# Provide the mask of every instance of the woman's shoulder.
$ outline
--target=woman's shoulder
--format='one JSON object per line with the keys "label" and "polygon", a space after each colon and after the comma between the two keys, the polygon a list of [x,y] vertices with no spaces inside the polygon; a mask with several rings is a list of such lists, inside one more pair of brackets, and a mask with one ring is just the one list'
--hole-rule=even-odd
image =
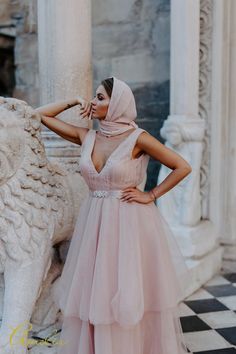
{"label": "woman's shoulder", "polygon": [[141,127],[137,128],[138,132],[139,132],[138,135],[137,142],[142,140],[144,138],[142,137],[146,138],[144,137],[150,137],[152,136],[148,131],[143,128],[139,128]]}
{"label": "woman's shoulder", "polygon": [[157,140],[146,130],[141,128],[137,128],[139,129],[139,133],[136,141],[136,145],[141,149],[142,149],[147,145],[149,145],[153,143],[153,140]]}

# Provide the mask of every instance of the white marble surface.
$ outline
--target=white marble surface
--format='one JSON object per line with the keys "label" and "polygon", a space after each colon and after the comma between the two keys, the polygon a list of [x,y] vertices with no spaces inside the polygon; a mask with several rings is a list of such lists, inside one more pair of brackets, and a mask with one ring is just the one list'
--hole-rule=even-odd
{"label": "white marble surface", "polygon": [[232,296],[219,297],[218,300],[228,307],[228,308],[232,310],[236,310],[236,295],[232,295]]}
{"label": "white marble surface", "polygon": [[207,299],[214,298],[213,295],[212,295],[204,289],[202,288],[199,289],[190,296],[185,299],[186,300],[196,300]]}
{"label": "white marble surface", "polygon": [[212,350],[214,350],[231,347],[231,345],[222,337],[216,332],[205,330],[207,331],[193,332],[189,333],[185,333],[184,338],[185,336],[186,343],[189,349],[193,352]]}
{"label": "white marble surface", "polygon": [[235,327],[236,323],[236,313],[227,311],[222,311],[218,312],[214,312],[201,314],[197,315],[212,328],[222,328]]}

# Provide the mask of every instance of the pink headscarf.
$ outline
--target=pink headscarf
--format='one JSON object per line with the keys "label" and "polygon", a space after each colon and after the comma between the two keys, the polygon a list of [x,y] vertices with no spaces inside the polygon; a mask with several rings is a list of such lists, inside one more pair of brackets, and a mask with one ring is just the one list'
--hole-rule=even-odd
{"label": "pink headscarf", "polygon": [[139,127],[134,121],[137,116],[136,106],[134,96],[131,89],[125,82],[113,77],[113,86],[112,93],[109,105],[107,114],[104,120],[99,120],[99,130],[103,135],[110,136],[114,136],[122,133],[130,129],[137,128]]}

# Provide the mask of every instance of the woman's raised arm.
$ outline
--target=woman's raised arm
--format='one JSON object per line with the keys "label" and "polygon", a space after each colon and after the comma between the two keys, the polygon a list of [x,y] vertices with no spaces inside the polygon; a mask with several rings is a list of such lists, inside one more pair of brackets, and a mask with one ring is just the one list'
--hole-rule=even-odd
{"label": "woman's raised arm", "polygon": [[55,116],[68,109],[79,104],[81,105],[81,116],[85,117],[91,114],[91,104],[80,97],[71,99],[48,104],[44,106],[39,107],[34,110],[41,115],[41,120],[44,125],[54,132],[59,135],[63,138],[79,145],[81,145],[84,137],[89,129],[87,128],[79,127],[62,121]]}

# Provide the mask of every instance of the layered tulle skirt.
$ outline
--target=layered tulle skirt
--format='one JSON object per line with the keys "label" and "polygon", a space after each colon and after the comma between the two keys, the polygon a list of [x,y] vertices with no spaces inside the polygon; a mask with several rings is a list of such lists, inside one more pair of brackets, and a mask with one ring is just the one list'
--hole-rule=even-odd
{"label": "layered tulle skirt", "polygon": [[179,317],[178,304],[183,296],[182,283],[187,274],[187,268],[173,235],[155,203],[143,204],[134,202],[128,203],[112,197],[106,198],[97,198],[89,196],[82,203],[59,284],[55,293],[55,300],[63,314],[63,322],[61,335],[57,353],[62,354],[182,354],[187,353]]}

